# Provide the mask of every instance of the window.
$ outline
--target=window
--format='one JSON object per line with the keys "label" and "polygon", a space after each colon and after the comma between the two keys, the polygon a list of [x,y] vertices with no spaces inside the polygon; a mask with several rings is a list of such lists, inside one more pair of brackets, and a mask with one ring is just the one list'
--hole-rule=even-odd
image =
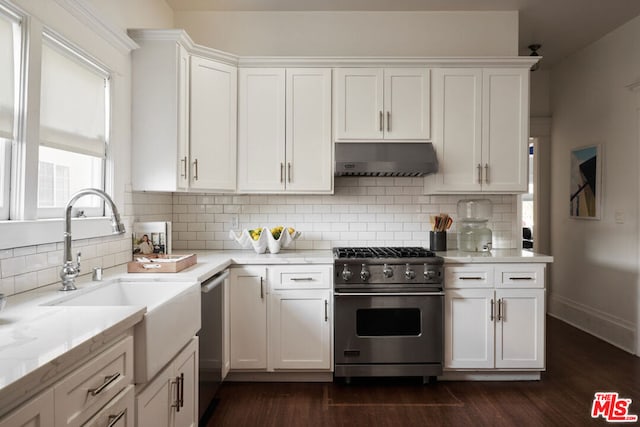
{"label": "window", "polygon": [[[60,217],[69,197],[78,190],[89,187],[104,189],[108,132],[109,94],[109,74],[84,55],[49,34],[45,34],[42,52],[39,163],[38,188],[38,218]],[[98,216],[103,214],[102,200],[96,197],[86,197],[79,200],[75,207],[85,215]]]}
{"label": "window", "polygon": [[21,41],[21,28],[19,18],[0,6],[0,220],[9,218],[10,186],[11,158],[11,150],[12,144],[15,139],[15,122],[19,85]]}

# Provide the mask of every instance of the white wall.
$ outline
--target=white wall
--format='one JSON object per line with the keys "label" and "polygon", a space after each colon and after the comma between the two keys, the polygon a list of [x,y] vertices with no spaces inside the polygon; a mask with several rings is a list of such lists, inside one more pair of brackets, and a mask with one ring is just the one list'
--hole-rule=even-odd
{"label": "white wall", "polygon": [[164,0],[85,0],[91,5],[104,17],[122,29],[135,28],[173,28],[174,12]]}
{"label": "white wall", "polygon": [[240,55],[308,56],[518,56],[518,16],[517,11],[487,12],[251,12],[175,11],[175,26],[186,30],[196,43]]}
{"label": "white wall", "polygon": [[[640,38],[640,16],[560,63],[552,71],[552,180],[551,247],[555,260],[552,269],[550,312],[627,350],[634,351],[638,304],[638,126],[634,94],[624,87],[640,79],[640,53],[637,42]],[[569,218],[569,153],[571,148],[600,143],[604,149],[601,220],[578,220]],[[616,211],[623,216],[622,224],[615,220]]]}

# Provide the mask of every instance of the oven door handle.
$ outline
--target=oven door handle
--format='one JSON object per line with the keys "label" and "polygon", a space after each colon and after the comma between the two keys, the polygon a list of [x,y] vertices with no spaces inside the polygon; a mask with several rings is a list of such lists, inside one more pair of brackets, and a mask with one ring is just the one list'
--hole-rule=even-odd
{"label": "oven door handle", "polygon": [[446,294],[443,292],[352,292],[346,293],[338,292],[334,292],[334,296],[443,296]]}

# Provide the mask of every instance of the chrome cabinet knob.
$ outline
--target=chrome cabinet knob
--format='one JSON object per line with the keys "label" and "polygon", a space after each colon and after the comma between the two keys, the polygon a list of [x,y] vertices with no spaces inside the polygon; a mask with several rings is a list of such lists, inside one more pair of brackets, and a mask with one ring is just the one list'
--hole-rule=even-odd
{"label": "chrome cabinet knob", "polygon": [[341,276],[344,281],[348,281],[352,278],[353,274],[351,270],[350,271],[347,264],[344,264],[343,271],[342,270]]}
{"label": "chrome cabinet knob", "polygon": [[383,274],[385,278],[391,278],[393,275],[393,269],[386,264],[384,264],[383,270]]}
{"label": "chrome cabinet knob", "polygon": [[369,279],[370,275],[370,273],[366,266],[366,264],[362,264],[362,268],[360,273],[360,277],[362,281],[366,281]]}
{"label": "chrome cabinet knob", "polygon": [[415,271],[414,271],[411,269],[409,264],[406,264],[405,277],[408,281],[409,280],[415,279],[416,276]]}

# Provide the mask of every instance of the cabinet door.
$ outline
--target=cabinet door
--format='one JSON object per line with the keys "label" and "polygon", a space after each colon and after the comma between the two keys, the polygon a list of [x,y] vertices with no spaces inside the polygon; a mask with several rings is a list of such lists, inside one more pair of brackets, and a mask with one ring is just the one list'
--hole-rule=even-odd
{"label": "cabinet door", "polygon": [[462,290],[446,290],[445,295],[445,357],[444,368],[494,368],[494,328],[493,303],[494,291],[490,289],[464,289]]}
{"label": "cabinet door", "polygon": [[428,193],[474,191],[481,191],[482,155],[481,133],[482,117],[482,69],[433,69],[433,99],[434,131],[433,142],[439,165],[438,173],[426,177],[426,189]]}
{"label": "cabinet door", "polygon": [[193,56],[191,60],[190,123],[190,143],[191,175],[190,188],[195,189],[224,190],[235,190],[236,185],[236,128],[237,68],[204,58]]}
{"label": "cabinet door", "polygon": [[384,126],[383,81],[383,70],[376,68],[372,69],[366,68],[339,68],[334,70],[336,82],[335,100],[336,106],[336,140],[350,140],[365,139],[370,140],[381,139],[385,136],[383,130]]}
{"label": "cabinet door", "polygon": [[23,405],[8,415],[0,420],[0,427],[54,427],[54,404],[53,389],[49,389]]}
{"label": "cabinet door", "polygon": [[138,427],[168,427],[173,426],[173,415],[175,402],[177,394],[177,383],[173,380],[172,367],[169,366],[159,374],[149,383],[145,389],[136,396],[136,415]]}
{"label": "cabinet door", "polygon": [[252,268],[235,268],[230,270],[230,298],[229,302],[230,314],[230,369],[267,369],[267,294],[266,271],[264,267],[254,267]]}
{"label": "cabinet door", "polygon": [[305,192],[330,192],[332,188],[333,169],[332,158],[331,115],[331,69],[286,69],[286,187],[288,191]]}
{"label": "cabinet door", "polygon": [[285,189],[285,69],[257,69],[240,69],[239,73],[238,152],[239,157],[238,172],[238,188],[242,191],[281,191]]}
{"label": "cabinet door", "polygon": [[270,366],[274,369],[331,369],[331,291],[304,291],[282,291],[270,294],[270,321],[269,326],[271,334],[270,352],[271,358]]}
{"label": "cabinet door", "polygon": [[195,427],[198,423],[198,338],[194,337],[187,346],[174,360],[174,375],[176,379],[181,378],[178,382],[178,399],[179,411],[177,407],[174,414],[174,425],[177,427]]}
{"label": "cabinet door", "polygon": [[134,191],[174,191],[186,188],[188,183],[184,168],[187,162],[181,162],[187,154],[186,145],[188,141],[188,111],[189,63],[187,51],[174,40],[146,40],[144,37],[138,41],[140,48],[132,51],[132,94],[131,99],[132,151],[131,182]]}
{"label": "cabinet door", "polygon": [[528,183],[529,87],[529,69],[483,69],[483,152],[482,156],[483,176],[483,191],[505,191],[526,192]]}
{"label": "cabinet door", "polygon": [[497,304],[496,325],[496,368],[544,368],[544,348],[545,326],[544,289],[519,289],[515,290],[501,289],[496,291]]}
{"label": "cabinet door", "polygon": [[177,134],[178,150],[177,181],[177,188],[183,190],[188,189],[189,183],[189,85],[189,67],[190,63],[188,53],[184,47],[179,46],[178,70],[178,92],[177,101],[178,117]]}
{"label": "cabinet door", "polygon": [[385,139],[425,140],[430,138],[430,70],[421,68],[402,68],[398,69],[384,69],[384,103],[385,123],[384,127]]}

